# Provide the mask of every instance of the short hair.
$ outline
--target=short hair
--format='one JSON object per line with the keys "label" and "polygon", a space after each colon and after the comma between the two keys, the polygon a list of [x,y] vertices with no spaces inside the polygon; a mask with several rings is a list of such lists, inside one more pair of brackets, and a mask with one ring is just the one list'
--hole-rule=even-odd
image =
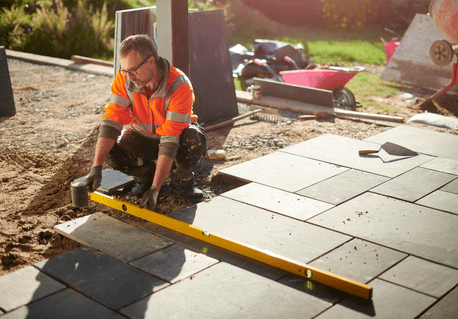
{"label": "short hair", "polygon": [[134,51],[144,59],[149,58],[147,57],[153,56],[156,62],[159,60],[159,56],[152,40],[148,35],[131,35],[122,41],[120,46],[119,53],[120,57],[125,57],[130,51]]}

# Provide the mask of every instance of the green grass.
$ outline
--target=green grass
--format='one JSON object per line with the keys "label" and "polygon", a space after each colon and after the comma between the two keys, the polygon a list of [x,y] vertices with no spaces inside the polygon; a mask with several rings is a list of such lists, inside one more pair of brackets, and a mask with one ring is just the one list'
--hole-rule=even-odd
{"label": "green grass", "polygon": [[365,72],[360,72],[344,86],[348,89],[355,95],[357,101],[361,102],[363,106],[362,109],[367,109],[368,106],[379,108],[388,113],[393,110],[386,107],[382,107],[375,101],[370,96],[375,96],[383,98],[387,98],[396,94],[396,93],[401,91],[399,87],[393,86],[391,82],[385,81],[379,78],[380,76],[373,74]]}
{"label": "green grass", "polygon": [[384,64],[386,59],[383,44],[366,42],[359,40],[344,42],[346,41],[325,41],[319,40],[317,41],[308,41],[307,43],[310,55],[310,60],[315,63],[322,64],[330,62],[341,62],[347,64],[352,64],[356,62],[379,65]]}

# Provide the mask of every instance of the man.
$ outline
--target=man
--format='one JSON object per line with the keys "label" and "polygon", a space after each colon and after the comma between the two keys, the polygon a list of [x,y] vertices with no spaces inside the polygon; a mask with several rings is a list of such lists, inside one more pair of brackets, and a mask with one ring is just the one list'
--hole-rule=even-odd
{"label": "man", "polygon": [[121,43],[119,52],[120,70],[116,76],[111,89],[112,93],[100,126],[93,164],[85,182],[94,191],[100,186],[102,166],[105,161],[114,169],[134,177],[135,183],[131,191],[132,196],[142,197],[140,207],[153,210],[157,202],[158,194],[166,178],[170,172],[172,189],[187,199],[195,200],[203,198],[203,192],[195,187],[192,171],[206,151],[206,140],[201,128],[197,123],[197,116],[193,114],[194,95],[191,83],[184,73],[171,65],[167,60],[159,56],[151,39],[145,35],[135,35],[127,38]]}

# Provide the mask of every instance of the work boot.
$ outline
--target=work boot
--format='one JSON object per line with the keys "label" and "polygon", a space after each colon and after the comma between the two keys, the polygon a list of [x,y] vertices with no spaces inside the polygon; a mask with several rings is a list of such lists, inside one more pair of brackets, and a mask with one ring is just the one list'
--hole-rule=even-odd
{"label": "work boot", "polygon": [[171,183],[172,189],[174,192],[182,196],[184,199],[193,201],[197,201],[203,198],[204,196],[203,192],[198,188],[194,185],[194,180],[192,179],[187,181],[173,182]]}
{"label": "work boot", "polygon": [[138,179],[134,177],[134,180],[135,182],[131,190],[131,195],[133,196],[142,197],[145,192],[150,189],[152,185],[153,179],[146,180],[144,179]]}
{"label": "work boot", "polygon": [[133,196],[142,197],[145,192],[151,188],[154,179],[155,167],[154,161],[153,163],[147,163],[136,170],[136,174],[134,176],[134,184],[131,190],[131,195]]}

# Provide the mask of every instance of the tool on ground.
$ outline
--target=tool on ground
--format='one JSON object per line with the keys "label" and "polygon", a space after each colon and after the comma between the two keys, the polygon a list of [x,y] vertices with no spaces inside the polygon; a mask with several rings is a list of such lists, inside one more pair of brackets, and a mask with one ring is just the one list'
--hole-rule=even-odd
{"label": "tool on ground", "polygon": [[402,146],[389,142],[387,142],[380,146],[381,147],[377,150],[361,150],[359,151],[359,155],[367,155],[375,153],[377,153],[383,149],[384,150],[390,155],[399,156],[414,156],[418,155],[418,153],[411,150]]}
{"label": "tool on ground", "polygon": [[253,110],[244,114],[242,114],[231,119],[223,122],[208,126],[204,127],[204,128],[206,132],[224,127],[229,126],[233,124],[237,121],[247,117],[250,117],[254,115],[259,112],[262,112],[262,109],[257,109]]}
{"label": "tool on ground", "polygon": [[250,117],[250,119],[255,120],[259,120],[276,123],[279,119],[278,109],[271,108],[253,105],[251,105],[251,110],[260,110],[260,112],[257,112]]}
{"label": "tool on ground", "polygon": [[334,120],[336,116],[325,112],[319,111],[318,112],[314,112],[314,114],[306,115],[299,116],[299,119],[303,121],[306,120],[315,119],[319,121],[334,121]]}
{"label": "tool on ground", "polygon": [[299,119],[302,121],[310,120],[312,119],[316,119],[316,115],[303,115],[299,116]]}
{"label": "tool on ground", "polygon": [[236,253],[249,258],[272,266],[328,286],[365,299],[372,299],[372,287],[331,273],[288,258],[283,257],[277,254],[242,243],[207,231],[201,228],[186,223],[134,205],[114,198],[97,192],[93,192],[89,194],[91,200],[156,224],[169,229]]}

